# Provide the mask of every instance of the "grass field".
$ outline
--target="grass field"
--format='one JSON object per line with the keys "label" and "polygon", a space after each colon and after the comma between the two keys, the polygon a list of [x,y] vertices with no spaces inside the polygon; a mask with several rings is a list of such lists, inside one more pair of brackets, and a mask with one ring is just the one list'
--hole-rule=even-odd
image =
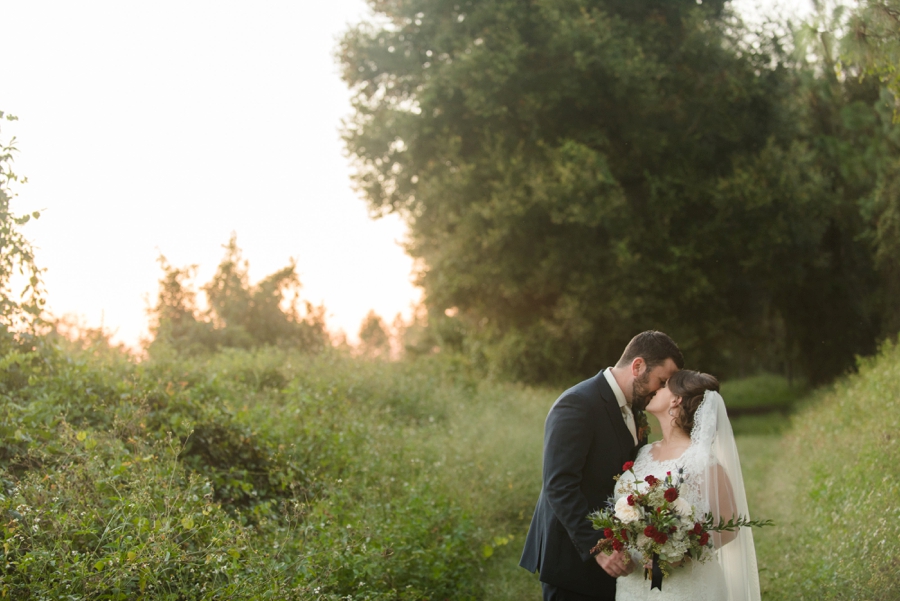
{"label": "grass field", "polygon": [[[161,357],[139,364],[100,347],[79,350],[63,344],[0,357],[0,446],[3,559],[0,563],[0,595],[16,599],[540,599],[539,582],[516,566],[540,486],[542,433],[545,414],[559,392],[480,380],[464,362],[433,359],[412,363],[364,361],[332,352],[312,357],[279,351],[227,352],[204,358]],[[778,406],[777,412],[734,418],[753,517],[774,518],[776,526],[758,532],[757,543],[765,599],[892,599],[900,597],[893,575],[900,561],[897,500],[900,352],[888,346],[879,358],[866,361],[857,375],[810,395],[772,376],[723,384],[723,397],[741,407]]]}

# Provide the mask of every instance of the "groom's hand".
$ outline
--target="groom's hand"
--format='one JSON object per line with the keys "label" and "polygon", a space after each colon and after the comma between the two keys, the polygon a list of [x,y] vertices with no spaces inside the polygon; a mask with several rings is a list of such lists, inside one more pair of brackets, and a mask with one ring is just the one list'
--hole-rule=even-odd
{"label": "groom's hand", "polygon": [[615,578],[629,574],[634,570],[634,566],[629,556],[618,551],[609,555],[602,553],[598,553],[595,557],[598,564],[606,573]]}

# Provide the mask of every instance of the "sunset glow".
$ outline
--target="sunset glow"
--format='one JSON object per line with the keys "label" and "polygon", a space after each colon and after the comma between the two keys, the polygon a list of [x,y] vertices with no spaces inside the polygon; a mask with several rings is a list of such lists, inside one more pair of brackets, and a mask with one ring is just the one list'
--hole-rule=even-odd
{"label": "sunset glow", "polygon": [[353,339],[365,314],[372,308],[390,322],[398,311],[407,314],[418,293],[409,280],[412,263],[400,246],[406,230],[398,218],[369,219],[365,204],[351,188],[351,163],[344,155],[339,135],[340,121],[350,113],[349,95],[332,54],[339,34],[366,14],[363,1],[351,0],[313,4],[290,2],[249,3],[165,2],[127,6],[117,2],[45,3],[3,1],[0,33],[6,57],[0,109],[20,119],[3,125],[3,137],[18,137],[17,171],[28,178],[13,206],[19,213],[41,208],[44,216],[25,230],[38,247],[38,262],[45,268],[50,309],[55,315],[74,314],[91,326],[103,325],[115,332],[115,339],[133,345],[147,332],[146,308],[156,297],[160,253],[174,266],[198,264],[198,284],[209,280],[232,230],[250,263],[251,280],[258,280],[296,258],[305,300],[327,305],[330,330],[342,329]]}

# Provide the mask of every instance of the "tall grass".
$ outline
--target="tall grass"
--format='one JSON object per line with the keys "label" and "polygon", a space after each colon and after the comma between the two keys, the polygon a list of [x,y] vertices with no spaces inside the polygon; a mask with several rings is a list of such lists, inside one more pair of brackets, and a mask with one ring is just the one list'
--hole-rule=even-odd
{"label": "tall grass", "polygon": [[756,536],[764,598],[771,600],[900,600],[900,443],[900,346],[888,343],[877,357],[861,360],[858,373],[840,380],[833,388],[817,392],[790,421],[792,425],[781,440],[743,440],[742,461],[750,462],[752,505],[760,516],[774,519],[778,526],[760,531]]}

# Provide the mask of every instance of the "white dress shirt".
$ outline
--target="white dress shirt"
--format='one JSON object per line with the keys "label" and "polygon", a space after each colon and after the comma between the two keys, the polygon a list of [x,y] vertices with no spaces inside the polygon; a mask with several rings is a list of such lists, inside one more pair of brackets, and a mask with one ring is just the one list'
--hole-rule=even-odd
{"label": "white dress shirt", "polygon": [[632,435],[635,445],[638,443],[635,421],[631,407],[611,371],[612,368],[608,368],[604,371],[604,375],[612,390],[616,398],[626,425]]}

